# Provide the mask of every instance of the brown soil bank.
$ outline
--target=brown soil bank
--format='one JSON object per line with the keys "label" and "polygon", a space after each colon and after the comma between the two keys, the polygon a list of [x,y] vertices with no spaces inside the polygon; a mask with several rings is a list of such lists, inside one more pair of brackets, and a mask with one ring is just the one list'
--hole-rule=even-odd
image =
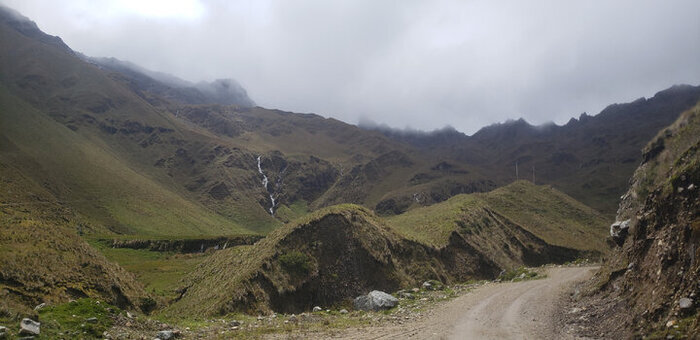
{"label": "brown soil bank", "polygon": [[[487,234],[502,235],[505,246],[511,249],[520,249],[520,263],[531,262],[531,258],[550,258],[560,261],[572,260],[582,254],[578,250],[552,246],[511,226],[493,223],[491,228],[475,235],[463,235],[454,231],[447,246],[439,248],[406,239],[395,232],[367,209],[353,205],[341,205],[327,208],[273,232],[266,238],[250,247],[239,247],[218,252],[203,264],[186,280],[180,299],[164,312],[172,316],[225,314],[230,312],[267,313],[271,311],[294,313],[309,310],[314,306],[327,306],[350,303],[351,299],[372,289],[377,289],[391,292],[403,287],[415,286],[430,278],[448,283],[477,278],[494,278],[503,269],[483,247],[478,248],[473,245],[478,234],[483,239]],[[524,244],[519,240],[527,236],[532,244]]]}
{"label": "brown soil bank", "polygon": [[[644,150],[644,161],[636,171],[629,190],[621,202],[617,217],[618,221],[629,221],[627,235],[623,232],[615,239],[619,245],[594,281],[595,286],[594,295],[578,303],[592,305],[588,317],[591,321],[587,328],[589,333],[604,333],[606,338],[621,336],[661,338],[697,337],[700,332],[700,319],[697,312],[700,275],[700,201],[698,197],[700,181],[700,105],[680,116],[677,122],[661,132]],[[690,299],[692,305],[681,308],[681,299]]]}

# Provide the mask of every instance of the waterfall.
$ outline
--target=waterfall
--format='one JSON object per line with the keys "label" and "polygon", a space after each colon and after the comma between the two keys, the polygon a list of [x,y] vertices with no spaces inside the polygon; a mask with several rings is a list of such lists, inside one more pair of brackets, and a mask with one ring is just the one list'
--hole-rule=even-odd
{"label": "waterfall", "polygon": [[261,156],[257,156],[257,166],[259,174],[263,176],[262,183],[261,183],[265,190],[268,194],[271,201],[271,207],[267,210],[269,210],[270,214],[274,216],[274,209],[276,205],[276,202],[274,196],[273,197],[274,190],[271,192],[268,188],[269,182],[268,178],[262,169],[261,164]]}

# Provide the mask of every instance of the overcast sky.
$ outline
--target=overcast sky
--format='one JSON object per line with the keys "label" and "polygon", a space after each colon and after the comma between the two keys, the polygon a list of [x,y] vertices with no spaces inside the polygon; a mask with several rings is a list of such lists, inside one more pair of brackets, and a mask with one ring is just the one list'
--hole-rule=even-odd
{"label": "overcast sky", "polygon": [[392,1],[370,0],[326,1],[262,0],[240,1],[216,0],[61,0],[0,0],[35,21],[44,32],[61,37],[71,48],[94,57],[115,57],[192,81],[234,78],[240,82],[259,106],[299,112],[312,112],[354,123],[366,119],[400,128],[408,127],[429,130],[449,125],[470,134],[487,124],[522,117],[535,124],[551,121],[561,124],[585,111],[594,115],[610,103],[631,101],[678,83],[700,84],[700,1],[591,0],[581,1]]}

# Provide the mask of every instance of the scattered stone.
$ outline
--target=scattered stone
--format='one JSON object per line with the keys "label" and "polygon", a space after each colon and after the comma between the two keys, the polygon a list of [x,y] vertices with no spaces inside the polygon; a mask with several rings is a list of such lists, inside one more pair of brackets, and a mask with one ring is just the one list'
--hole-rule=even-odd
{"label": "scattered stone", "polygon": [[676,325],[677,321],[675,320],[671,320],[667,322],[666,325],[667,328],[674,327],[672,326]]}
{"label": "scattered stone", "polygon": [[389,309],[395,307],[398,303],[398,299],[384,292],[375,290],[368,294],[357,297],[354,301],[354,308],[358,310],[372,311],[376,311],[385,309]]}
{"label": "scattered stone", "polygon": [[635,264],[635,262],[632,262],[628,264],[627,269],[628,270],[630,270],[634,268]]}
{"label": "scattered stone", "polygon": [[126,315],[128,318],[134,318],[134,315],[128,311],[127,310]]}
{"label": "scattered stone", "polygon": [[575,307],[571,309],[568,313],[570,314],[574,314],[578,313],[582,311],[582,309],[577,307]]}
{"label": "scattered stone", "polygon": [[400,294],[399,292],[399,296],[402,298],[407,299],[412,299],[415,297],[410,293],[406,292],[402,292]]}
{"label": "scattered stone", "polygon": [[46,305],[46,303],[42,303],[40,304],[36,306],[35,306],[34,310],[37,311],[45,307]]}
{"label": "scattered stone", "polygon": [[681,310],[685,311],[689,310],[693,308],[693,303],[692,299],[688,298],[681,298],[679,301],[679,306]]}
{"label": "scattered stone", "polygon": [[20,323],[20,329],[19,334],[24,335],[40,335],[40,323],[32,320],[28,318],[24,318]]}
{"label": "scattered stone", "polygon": [[289,317],[288,321],[293,323],[297,323],[298,322],[298,318],[293,314]]}
{"label": "scattered stone", "polygon": [[691,191],[695,189],[697,187],[693,184],[691,184],[686,188],[690,191]]}
{"label": "scattered stone", "polygon": [[229,322],[229,326],[232,327],[236,327],[241,325],[241,322],[237,320],[233,320]]}
{"label": "scattered stone", "polygon": [[5,339],[7,335],[7,328],[3,326],[0,326],[0,339]]}
{"label": "scattered stone", "polygon": [[521,273],[518,278],[522,280],[523,279],[526,277],[526,273]]}
{"label": "scattered stone", "polygon": [[85,321],[89,323],[97,323],[98,321],[99,320],[95,317],[89,317],[91,318],[87,318]]}
{"label": "scattered stone", "polygon": [[433,290],[433,285],[429,282],[427,281],[422,284],[422,288],[425,290]]}
{"label": "scattered stone", "polygon": [[338,312],[341,314],[346,314],[349,312],[345,309],[342,309]]}
{"label": "scattered stone", "polygon": [[622,245],[628,233],[630,225],[630,219],[623,221],[617,221],[610,226],[610,234],[612,238],[618,246]]}
{"label": "scattered stone", "polygon": [[414,293],[416,293],[420,292],[420,289],[419,288],[413,288],[410,290]]}
{"label": "scattered stone", "polygon": [[315,312],[321,312],[322,310],[322,308],[318,306],[314,306],[316,307],[313,307],[312,311]]}
{"label": "scattered stone", "polygon": [[166,340],[173,339],[177,338],[180,334],[180,332],[176,330],[162,330],[157,333],[156,336],[157,339]]}

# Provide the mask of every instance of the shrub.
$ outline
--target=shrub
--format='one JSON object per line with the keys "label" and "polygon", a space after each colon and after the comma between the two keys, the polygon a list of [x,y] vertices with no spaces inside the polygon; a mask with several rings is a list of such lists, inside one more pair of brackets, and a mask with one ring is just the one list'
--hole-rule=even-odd
{"label": "shrub", "polygon": [[150,297],[140,298],[139,308],[146,314],[150,314],[157,306],[157,302],[152,298]]}
{"label": "shrub", "polygon": [[278,259],[281,265],[289,274],[296,275],[304,275],[308,274],[311,270],[311,260],[308,255],[298,251],[293,251],[282,255]]}

